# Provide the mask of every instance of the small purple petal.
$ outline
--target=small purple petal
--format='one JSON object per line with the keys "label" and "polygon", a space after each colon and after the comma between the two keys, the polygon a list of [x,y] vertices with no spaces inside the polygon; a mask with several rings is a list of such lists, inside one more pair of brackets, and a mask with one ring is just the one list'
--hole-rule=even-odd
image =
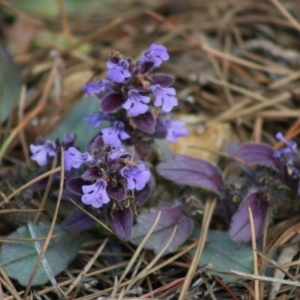
{"label": "small purple petal", "polygon": [[136,189],[138,191],[143,189],[149,180],[151,176],[151,175],[150,171],[146,168],[145,164],[142,164],[142,163],[135,167],[126,166],[124,167],[120,170],[120,174],[127,180],[127,188],[130,190]]}
{"label": "small purple petal", "polygon": [[125,153],[125,149],[121,146],[114,148],[109,155],[109,160],[112,161],[116,161],[119,157]]}
{"label": "small purple petal", "polygon": [[189,129],[185,128],[185,123],[182,121],[173,121],[166,119],[160,121],[162,125],[166,128],[167,132],[166,139],[169,141],[174,143],[175,142],[181,137],[185,136],[189,134]]}
{"label": "small purple petal", "polygon": [[292,154],[296,152],[297,150],[297,146],[296,142],[292,141],[289,141],[285,139],[282,133],[278,132],[276,135],[276,138],[281,141],[285,143],[287,147],[284,148],[280,150],[274,151],[274,155],[272,155],[276,158],[277,158],[281,157],[284,154]]}
{"label": "small purple petal", "polygon": [[95,128],[99,126],[100,126],[102,121],[110,121],[111,119],[111,117],[107,114],[103,112],[98,112],[96,113],[95,113],[84,116],[83,120],[87,123],[87,128],[89,127],[93,127]]}
{"label": "small purple petal", "polygon": [[107,62],[106,65],[108,69],[107,76],[110,79],[112,79],[119,83],[125,82],[124,81],[125,79],[131,76],[131,74],[128,69],[129,69],[129,64],[126,60],[122,59],[121,59],[117,62],[119,63]]}
{"label": "small purple petal", "polygon": [[102,79],[96,82],[91,82],[87,84],[83,87],[83,91],[87,93],[89,96],[93,95],[97,95],[100,99],[106,95],[107,93],[111,93],[113,90],[110,81],[106,79]]}
{"label": "small purple petal", "polygon": [[150,86],[150,90],[152,91],[156,98],[155,97],[154,105],[157,107],[162,107],[163,112],[169,112],[171,111],[173,107],[178,105],[178,101],[176,97],[176,92],[174,88],[165,88],[161,86],[157,84],[153,86]]}
{"label": "small purple petal", "polygon": [[124,140],[130,138],[130,137],[124,130],[124,125],[122,122],[116,121],[113,123],[113,127],[106,128],[101,130],[102,136],[105,143],[106,144],[108,144],[114,147],[119,147],[121,144],[121,140]]}
{"label": "small purple petal", "polygon": [[72,167],[75,168],[80,168],[81,165],[85,163],[87,163],[93,161],[93,159],[89,153],[88,152],[82,153],[79,151],[74,147],[70,147],[67,151],[64,151],[64,158],[65,170],[69,171]]}
{"label": "small purple petal", "polygon": [[143,63],[149,61],[153,62],[155,67],[159,67],[162,63],[162,62],[168,60],[169,58],[169,54],[168,56],[167,50],[164,46],[155,44],[153,44],[155,43],[151,44],[149,49],[143,52],[140,62]]}
{"label": "small purple petal", "polygon": [[35,161],[41,166],[43,166],[47,164],[48,162],[48,157],[54,157],[57,155],[56,148],[56,144],[53,142],[48,140],[42,145],[35,145],[31,144],[30,147],[30,149],[33,154],[31,157],[31,159]]}
{"label": "small purple petal", "polygon": [[98,179],[94,184],[90,185],[84,185],[82,186],[82,190],[84,194],[82,197],[82,201],[84,204],[91,205],[96,208],[102,207],[104,205],[102,204],[107,204],[110,200],[110,199],[107,194],[106,189],[107,183],[102,179]]}
{"label": "small purple petal", "polygon": [[146,113],[149,109],[148,105],[144,104],[150,102],[150,97],[140,95],[138,91],[134,89],[135,90],[130,90],[128,93],[128,97],[127,101],[121,106],[125,109],[128,110],[130,116],[134,117],[139,115],[142,114]]}

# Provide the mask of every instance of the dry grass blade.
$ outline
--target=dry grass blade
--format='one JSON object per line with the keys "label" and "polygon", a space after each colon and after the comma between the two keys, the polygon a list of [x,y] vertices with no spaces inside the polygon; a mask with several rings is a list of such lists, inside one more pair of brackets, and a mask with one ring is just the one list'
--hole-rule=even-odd
{"label": "dry grass blade", "polygon": [[[58,214],[61,199],[63,190],[64,180],[64,157],[62,154],[61,158],[60,177],[60,185],[58,197],[53,217],[47,236],[47,237],[39,254],[38,258],[34,266],[33,271],[29,279],[28,284],[25,291],[24,298],[26,299],[30,290],[32,283],[37,271],[46,251],[51,239],[56,222]],[[56,291],[61,300],[66,298],[59,289],[56,282],[55,281],[56,287]],[[63,148],[60,150],[63,151]]]}
{"label": "dry grass blade", "polygon": [[200,237],[199,238],[194,256],[187,274],[184,282],[179,296],[179,300],[184,300],[187,292],[192,280],[194,274],[198,265],[205,243],[209,226],[212,215],[217,201],[217,198],[213,198],[206,201],[203,218]]}
{"label": "dry grass blade", "polygon": [[[250,224],[251,232],[252,251],[253,255],[253,263],[254,275],[258,275],[258,263],[256,249],[257,249],[256,240],[256,234],[254,224],[253,216],[252,211],[250,205],[248,205],[248,211]],[[255,300],[256,299],[260,299],[259,290],[259,281],[255,280],[254,283]]]}
{"label": "dry grass blade", "polygon": [[101,253],[106,245],[108,241],[107,237],[103,242],[90,260],[79,274],[72,284],[68,289],[66,293],[68,295],[77,285],[80,281],[86,274],[90,269],[94,263],[95,261]]}
{"label": "dry grass blade", "polygon": [[132,267],[135,261],[142,250],[147,241],[153,232],[157,225],[160,219],[161,215],[161,211],[159,211],[159,212],[155,220],[155,221],[147,234],[144,238],[139,246],[136,250],[130,261],[128,265],[122,274],[121,279],[120,277],[119,283],[121,283],[129,271]]}
{"label": "dry grass blade", "polygon": [[19,193],[32,185],[37,182],[44,178],[45,178],[51,175],[61,171],[61,167],[58,167],[46,172],[39,176],[33,179],[18,189],[17,189],[12,193],[5,199],[5,202],[7,202]]}
{"label": "dry grass blade", "polygon": [[132,286],[140,279],[144,277],[147,273],[158,260],[165,252],[167,248],[168,248],[174,237],[177,229],[177,224],[174,228],[174,229],[171,236],[164,246],[160,251],[153,259],[140,273],[135,276],[135,278],[131,280],[130,284],[128,285],[126,290],[129,291]]}

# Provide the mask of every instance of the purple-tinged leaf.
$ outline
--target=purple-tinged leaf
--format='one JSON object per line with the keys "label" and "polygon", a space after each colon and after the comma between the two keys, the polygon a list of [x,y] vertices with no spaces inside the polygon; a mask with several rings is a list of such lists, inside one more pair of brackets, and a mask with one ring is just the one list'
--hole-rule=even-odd
{"label": "purple-tinged leaf", "polygon": [[63,228],[71,232],[78,232],[86,230],[90,228],[95,225],[96,221],[83,211],[81,209],[77,209],[65,218],[62,224]]}
{"label": "purple-tinged leaf", "polygon": [[103,177],[99,175],[99,171],[97,167],[98,166],[92,166],[94,167],[90,167],[86,170],[85,171],[82,175],[82,179],[86,181],[90,181],[97,180]]}
{"label": "purple-tinged leaf", "polygon": [[112,212],[108,212],[107,217],[108,222],[117,236],[121,239],[125,241],[127,241],[131,240],[132,234],[132,228],[133,216],[131,208],[126,209]]}
{"label": "purple-tinged leaf", "polygon": [[89,149],[92,154],[95,150],[101,149],[100,148],[104,147],[105,144],[101,135],[99,135],[99,134],[95,136],[90,142]]}
{"label": "purple-tinged leaf", "polygon": [[152,134],[155,132],[156,122],[155,118],[152,112],[150,111],[146,112],[146,113],[133,118],[133,119],[135,123],[138,128],[146,133],[151,134]]}
{"label": "purple-tinged leaf", "polygon": [[152,83],[153,85],[158,84],[163,87],[168,87],[174,84],[174,77],[167,75],[153,75],[152,78]]}
{"label": "purple-tinged leaf", "polygon": [[255,232],[257,238],[262,233],[268,209],[268,203],[264,200],[260,196],[257,192],[252,192],[254,193],[249,194],[240,205],[236,213],[232,217],[229,231],[229,235],[232,240],[236,242],[246,242],[251,240],[251,232],[249,214],[248,210],[248,206],[250,206],[252,212]]}
{"label": "purple-tinged leaf", "polygon": [[143,189],[139,191],[135,191],[135,201],[138,205],[142,205],[143,204],[148,200],[152,193],[155,185],[155,182],[153,177],[152,175],[149,181],[148,181],[146,185]]}
{"label": "purple-tinged leaf", "polygon": [[219,195],[221,195],[223,191],[223,180],[220,171],[214,166],[206,161],[186,156],[180,155],[174,155],[174,156],[159,164],[156,169],[159,174],[169,180],[173,181],[178,184],[184,184],[197,186],[211,191]]}
{"label": "purple-tinged leaf", "polygon": [[183,215],[182,210],[182,205],[180,204],[173,207],[162,207],[152,208],[147,212],[140,214],[137,218],[137,224],[133,228],[133,236],[131,242],[136,246],[140,244],[149,231],[149,230],[153,225],[160,210],[161,214],[159,221],[152,234],[145,244],[144,248],[152,250],[157,254],[161,250],[171,237],[175,226],[177,226],[175,235],[173,239],[164,253],[167,254],[176,251],[180,245],[184,243],[191,233],[193,226],[192,220]]}
{"label": "purple-tinged leaf", "polygon": [[74,193],[79,195],[83,195],[82,186],[90,184],[90,182],[86,181],[81,178],[70,178],[72,179],[68,179],[65,184],[67,189],[68,189]]}
{"label": "purple-tinged leaf", "polygon": [[114,186],[110,181],[109,183],[108,181],[106,190],[109,197],[114,199],[118,201],[122,201],[126,199],[126,192],[125,188],[123,184],[119,182],[118,181],[117,186]]}
{"label": "purple-tinged leaf", "polygon": [[274,169],[278,169],[278,165],[276,160],[273,156],[274,154],[274,150],[269,146],[265,144],[255,143],[245,143],[236,151],[235,156],[245,161],[250,164],[259,164],[264,165],[270,167]]}
{"label": "purple-tinged leaf", "polygon": [[101,103],[101,108],[103,111],[104,112],[111,112],[119,108],[120,108],[124,101],[124,99],[122,95],[121,94],[113,93],[114,94],[110,94],[103,99]]}
{"label": "purple-tinged leaf", "polygon": [[63,200],[67,200],[71,199],[78,204],[81,204],[82,203],[81,199],[81,195],[80,195],[76,193],[76,194],[66,188],[64,190],[63,188],[62,198]]}

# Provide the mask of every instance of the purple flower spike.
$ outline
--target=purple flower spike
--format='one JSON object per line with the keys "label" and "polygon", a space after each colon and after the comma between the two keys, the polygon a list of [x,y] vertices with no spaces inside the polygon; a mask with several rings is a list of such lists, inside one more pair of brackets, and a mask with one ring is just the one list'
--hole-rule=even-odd
{"label": "purple flower spike", "polygon": [[149,109],[148,105],[144,104],[150,102],[150,97],[140,95],[138,91],[134,89],[135,90],[130,90],[128,94],[128,98],[127,100],[122,106],[124,109],[128,110],[130,116],[134,117],[139,115],[142,114],[146,113]]}
{"label": "purple flower spike", "polygon": [[129,64],[126,60],[122,59],[120,59],[118,63],[108,62],[106,64],[107,68],[109,69],[107,73],[107,77],[110,79],[112,79],[119,83],[125,82],[124,81],[125,79],[131,76],[131,74],[128,69],[129,68]]}
{"label": "purple flower spike", "polygon": [[113,124],[113,127],[106,128],[101,130],[103,139],[105,143],[117,148],[118,147],[121,145],[121,140],[124,140],[130,138],[130,137],[124,130],[124,125],[123,123],[119,121],[115,121]]}
{"label": "purple flower spike", "polygon": [[186,124],[182,121],[173,121],[166,119],[162,121],[161,121],[164,127],[166,128],[167,132],[166,139],[174,143],[175,142],[181,137],[185,136],[189,134],[189,129],[184,127],[185,125]]}
{"label": "purple flower spike", "polygon": [[102,207],[104,205],[102,204],[107,204],[110,200],[110,199],[107,194],[106,189],[107,183],[102,179],[98,179],[94,184],[90,185],[84,185],[82,186],[82,190],[84,194],[82,197],[82,202],[85,204],[90,205],[96,208]]}
{"label": "purple flower spike", "polygon": [[93,127],[95,128],[99,126],[100,126],[101,122],[104,121],[110,121],[111,119],[109,115],[105,113],[101,112],[97,112],[99,113],[95,113],[84,116],[83,120],[87,123],[87,128],[89,127]]}
{"label": "purple flower spike", "polygon": [[169,58],[166,47],[159,45],[153,43],[147,51],[144,51],[140,60],[142,63],[150,61],[153,62],[155,67],[159,67],[162,63],[163,61],[167,61]]}
{"label": "purple flower spike", "polygon": [[287,154],[291,154],[295,153],[297,149],[297,145],[296,142],[292,141],[290,141],[286,140],[282,134],[283,133],[278,132],[276,135],[276,138],[281,141],[282,141],[288,146],[280,150],[276,151],[274,151],[274,157],[277,158],[281,157],[282,155],[286,153]]}
{"label": "purple flower spike", "polygon": [[144,164],[139,164],[138,166],[134,167],[127,166],[123,167],[120,171],[121,175],[127,180],[127,188],[130,190],[135,189],[139,191],[143,189],[149,180],[151,176],[151,174]]}
{"label": "purple flower spike", "polygon": [[154,104],[157,107],[162,107],[163,112],[169,112],[171,111],[173,107],[178,105],[178,101],[176,97],[175,98],[176,92],[174,88],[164,88],[157,84],[158,85],[151,86],[150,89],[154,94],[156,98]]}
{"label": "purple flower spike", "polygon": [[87,84],[83,87],[83,91],[87,93],[89,96],[94,95],[96,95],[101,98],[105,96],[107,94],[112,92],[111,82],[109,80],[105,79],[102,79],[96,82],[91,82]]}
{"label": "purple flower spike", "polygon": [[48,157],[55,157],[57,153],[56,150],[56,144],[53,142],[48,140],[42,145],[35,145],[31,144],[30,146],[30,150],[33,154],[31,157],[31,159],[35,161],[41,166],[43,166],[47,164],[48,162]]}
{"label": "purple flower spike", "polygon": [[93,159],[89,153],[88,152],[82,153],[79,151],[74,147],[70,147],[67,151],[64,151],[64,166],[65,170],[69,171],[72,167],[75,168],[80,168],[81,165],[88,162],[91,162]]}

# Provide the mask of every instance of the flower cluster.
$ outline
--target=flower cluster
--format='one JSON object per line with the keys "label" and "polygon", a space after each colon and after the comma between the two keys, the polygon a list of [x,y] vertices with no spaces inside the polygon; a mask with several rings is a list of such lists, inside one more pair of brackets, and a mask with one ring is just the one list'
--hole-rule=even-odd
{"label": "flower cluster", "polygon": [[[67,135],[62,143],[64,150],[64,166],[66,179],[64,197],[76,201],[98,219],[106,219],[116,234],[123,240],[131,240],[133,221],[133,213],[137,204],[142,204],[150,197],[154,184],[148,165],[145,161],[151,150],[151,144],[154,138],[165,138],[173,143],[179,138],[188,134],[188,130],[181,121],[172,120],[169,113],[178,103],[175,89],[170,87],[174,81],[172,77],[167,75],[150,75],[150,71],[158,67],[169,58],[166,48],[160,45],[152,44],[148,50],[143,52],[139,60],[135,62],[130,58],[125,58],[119,53],[115,51],[111,53],[107,65],[107,78],[85,85],[83,89],[88,95],[96,95],[100,100],[101,111],[84,117],[88,127],[99,127],[104,120],[110,122],[110,126],[102,129],[90,142],[85,152],[80,152],[73,144],[75,138]],[[50,162],[53,157],[60,153],[60,142],[47,141],[36,145],[31,145],[32,159],[42,166]],[[95,221],[78,208],[63,221],[65,228],[71,231],[80,231],[92,226]],[[138,157],[144,161],[135,161],[124,147],[130,148],[133,145]]]}
{"label": "flower cluster", "polygon": [[96,95],[100,100],[101,112],[95,115],[84,117],[91,127],[98,127],[103,119],[110,121],[112,126],[101,130],[104,141],[114,147],[118,147],[123,141],[130,145],[134,145],[141,156],[145,156],[140,149],[141,144],[147,139],[150,145],[152,138],[165,138],[172,142],[176,142],[178,138],[187,135],[189,131],[184,126],[183,122],[171,120],[169,113],[178,105],[175,88],[170,87],[174,81],[172,77],[167,75],[150,75],[149,72],[155,68],[160,67],[163,61],[169,60],[169,56],[165,47],[161,45],[152,44],[148,50],[143,52],[139,60],[134,63],[131,58],[124,58],[119,52],[113,51],[107,63],[107,78],[85,85],[83,89],[88,95]]}
{"label": "flower cluster", "polygon": [[[85,169],[81,177],[71,178],[66,181],[66,187],[76,195],[80,196],[83,204],[88,205],[95,209],[97,209],[104,206],[107,219],[117,235],[123,239],[127,239],[132,229],[132,221],[128,222],[125,235],[120,230],[117,223],[123,215],[128,216],[132,219],[132,206],[137,203],[147,200],[151,190],[150,183],[151,174],[146,163],[133,161],[131,155],[121,146],[114,147],[106,144],[102,136],[98,135],[92,142],[89,147],[89,151],[82,153],[72,146],[64,152],[65,170],[69,171],[73,168],[77,169],[84,165]],[[133,192],[143,194],[142,200],[138,197],[133,198]],[[68,224],[73,217],[70,215],[64,224]],[[113,219],[116,212],[118,216],[117,220]],[[76,231],[82,229],[77,226]],[[78,213],[75,212],[76,219]]]}

